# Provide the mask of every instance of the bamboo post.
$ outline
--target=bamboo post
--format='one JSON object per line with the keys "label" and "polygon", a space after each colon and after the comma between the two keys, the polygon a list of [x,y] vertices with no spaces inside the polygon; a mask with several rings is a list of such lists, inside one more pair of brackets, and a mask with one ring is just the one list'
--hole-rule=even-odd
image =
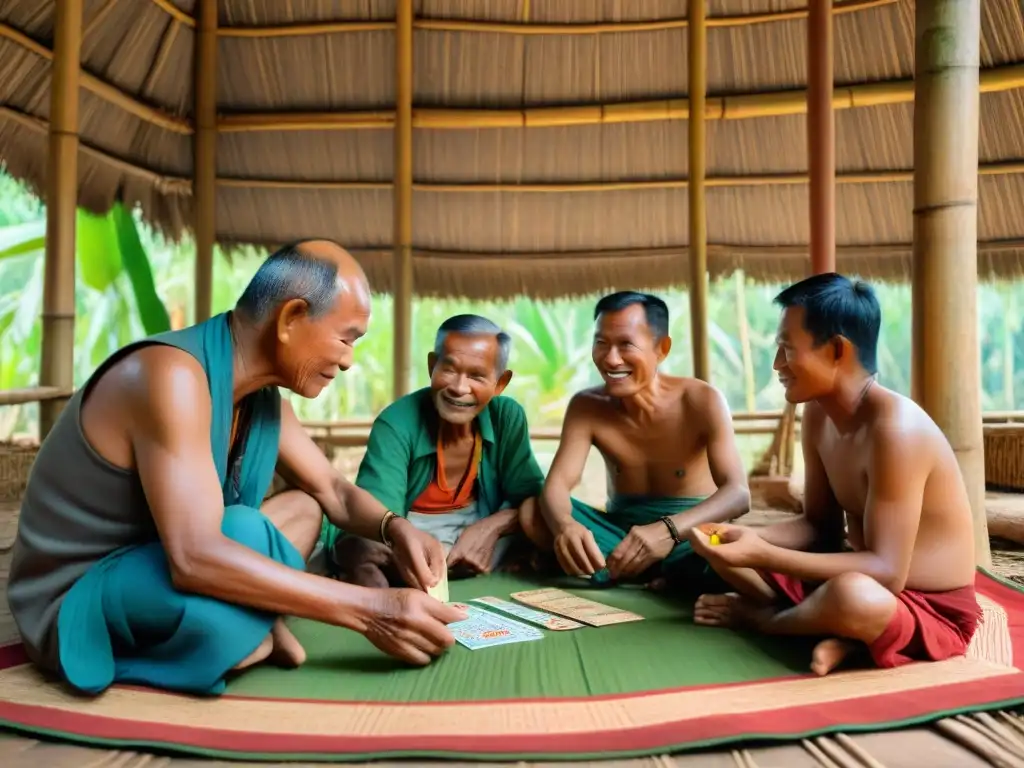
{"label": "bamboo post", "polygon": [[980,357],[977,326],[977,186],[980,42],[980,0],[934,0],[916,3],[914,146],[913,333],[912,387],[914,398],[943,430],[957,457],[973,510],[976,560],[979,566],[989,566],[991,557],[986,521],[983,440],[980,394]]}
{"label": "bamboo post", "polygon": [[412,99],[413,82],[412,61],[413,33],[413,11],[412,0],[398,0],[396,12],[396,104],[394,138],[394,191],[393,206],[394,228],[393,238],[394,262],[393,297],[394,302],[393,381],[394,398],[398,399],[409,391],[411,358],[413,267],[412,258]]}
{"label": "bamboo post", "polygon": [[194,227],[196,252],[195,269],[195,322],[201,322],[210,319],[212,312],[213,256],[216,234],[216,153],[217,131],[216,96],[217,60],[217,0],[199,0],[194,63],[194,118],[195,130],[193,142],[194,159],[193,182]]}
{"label": "bamboo post", "polygon": [[737,270],[734,275],[736,295],[736,309],[738,321],[738,333],[741,350],[746,408],[750,413],[756,409],[756,387],[748,320],[746,312],[745,291],[745,274],[743,270]]}
{"label": "bamboo post", "polygon": [[835,271],[835,133],[833,99],[833,43],[832,0],[811,0],[808,9],[808,73],[807,124],[809,171],[810,249],[812,272],[818,274]]}
{"label": "bamboo post", "polygon": [[[40,375],[40,387],[54,387],[70,392],[74,385],[74,345],[75,321],[77,170],[78,164],[79,83],[83,12],[82,0],[58,0],[55,13],[54,48],[50,89],[50,120],[46,186],[46,230]],[[40,440],[46,437],[66,403],[66,397],[40,403]]]}
{"label": "bamboo post", "polygon": [[688,133],[688,176],[689,236],[688,241],[691,330],[694,372],[694,376],[705,381],[711,381],[708,342],[708,316],[707,236],[705,199],[706,151],[706,132],[705,115],[707,72],[706,13],[705,0],[690,0],[688,11],[688,96],[689,100]]}

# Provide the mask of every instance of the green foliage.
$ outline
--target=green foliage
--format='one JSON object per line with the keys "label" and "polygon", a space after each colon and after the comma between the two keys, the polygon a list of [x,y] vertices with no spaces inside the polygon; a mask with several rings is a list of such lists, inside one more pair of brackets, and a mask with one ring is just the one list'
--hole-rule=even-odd
{"label": "green foliage", "polygon": [[[189,239],[172,244],[141,224],[135,214],[117,205],[107,217],[79,215],[75,382],[80,386],[107,356],[124,344],[170,327],[170,314],[188,324],[193,316],[194,247]],[[513,338],[511,365],[514,375],[506,393],[523,404],[533,426],[557,426],[572,393],[600,381],[591,361],[592,314],[595,298],[539,303],[523,298],[513,301],[424,300],[413,303],[411,387],[428,384],[427,355],[432,350],[437,327],[451,315],[467,312],[485,315],[507,330]],[[22,186],[0,172],[0,389],[30,386],[37,381],[40,348],[45,210]],[[302,419],[317,420],[370,418],[392,399],[393,304],[388,296],[374,296],[369,332],[356,347],[355,365],[314,401],[288,394]],[[987,409],[1012,409],[1024,403],[1024,288],[1018,284],[980,286],[978,301],[983,406]],[[730,278],[712,283],[707,297],[712,378],[735,410],[744,410],[746,399],[735,282]],[[781,409],[784,399],[772,368],[779,311],[772,301],[780,287],[746,282],[744,289],[756,409]],[[912,317],[909,285],[877,285],[883,319],[879,349],[880,379],[889,387],[909,395]],[[264,256],[259,248],[241,248],[228,253],[215,251],[213,312],[230,310]],[[663,370],[685,376],[692,371],[688,296],[682,291],[657,291],[668,302],[673,345]],[[0,438],[12,431],[34,432],[35,407],[0,409]]]}

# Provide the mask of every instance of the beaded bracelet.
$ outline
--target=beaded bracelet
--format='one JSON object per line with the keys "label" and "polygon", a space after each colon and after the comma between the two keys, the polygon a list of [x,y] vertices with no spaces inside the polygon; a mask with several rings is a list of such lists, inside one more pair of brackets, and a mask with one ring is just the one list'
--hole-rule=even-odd
{"label": "beaded bracelet", "polygon": [[674,542],[678,544],[683,542],[680,536],[677,528],[672,519],[668,515],[660,518],[662,522],[666,525]]}

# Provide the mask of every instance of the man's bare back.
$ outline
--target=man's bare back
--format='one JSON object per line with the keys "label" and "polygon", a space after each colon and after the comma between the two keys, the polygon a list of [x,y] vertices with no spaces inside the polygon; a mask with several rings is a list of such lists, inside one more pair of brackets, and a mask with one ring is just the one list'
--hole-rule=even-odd
{"label": "man's bare back", "polygon": [[875,442],[880,436],[894,443],[907,464],[890,468],[894,473],[926,474],[919,521],[905,587],[910,589],[942,593],[974,582],[974,564],[972,552],[962,544],[973,536],[971,511],[954,453],[944,435],[922,409],[910,399],[874,383],[865,396],[858,423],[842,433],[815,402],[806,404],[802,425],[817,452],[821,465],[808,464],[807,475],[822,472],[835,500],[828,507],[830,514],[845,513],[849,545],[860,552],[866,548],[865,513],[869,491],[875,478],[871,458]]}
{"label": "man's bare back", "polygon": [[717,391],[699,380],[660,375],[661,390],[651,404],[650,417],[638,420],[629,414],[619,399],[608,394],[603,387],[584,390],[577,395],[579,406],[573,415],[586,421],[592,436],[592,444],[602,453],[608,474],[610,494],[661,497],[702,497],[714,493],[717,488],[709,464],[707,452],[708,432],[708,399],[721,397]]}

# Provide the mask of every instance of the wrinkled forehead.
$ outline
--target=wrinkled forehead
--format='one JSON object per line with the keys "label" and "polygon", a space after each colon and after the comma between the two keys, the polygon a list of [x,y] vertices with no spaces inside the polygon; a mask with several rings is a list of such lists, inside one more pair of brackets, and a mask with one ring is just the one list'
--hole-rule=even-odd
{"label": "wrinkled forehead", "polygon": [[605,312],[598,316],[595,323],[595,336],[606,339],[631,338],[642,335],[650,336],[651,332],[644,309],[639,305],[632,305],[621,310]]}
{"label": "wrinkled forehead", "polygon": [[477,365],[493,368],[497,362],[498,344],[497,339],[494,335],[486,334],[467,334],[456,332],[450,332],[445,335],[442,347],[442,359],[452,363],[472,366]]}

